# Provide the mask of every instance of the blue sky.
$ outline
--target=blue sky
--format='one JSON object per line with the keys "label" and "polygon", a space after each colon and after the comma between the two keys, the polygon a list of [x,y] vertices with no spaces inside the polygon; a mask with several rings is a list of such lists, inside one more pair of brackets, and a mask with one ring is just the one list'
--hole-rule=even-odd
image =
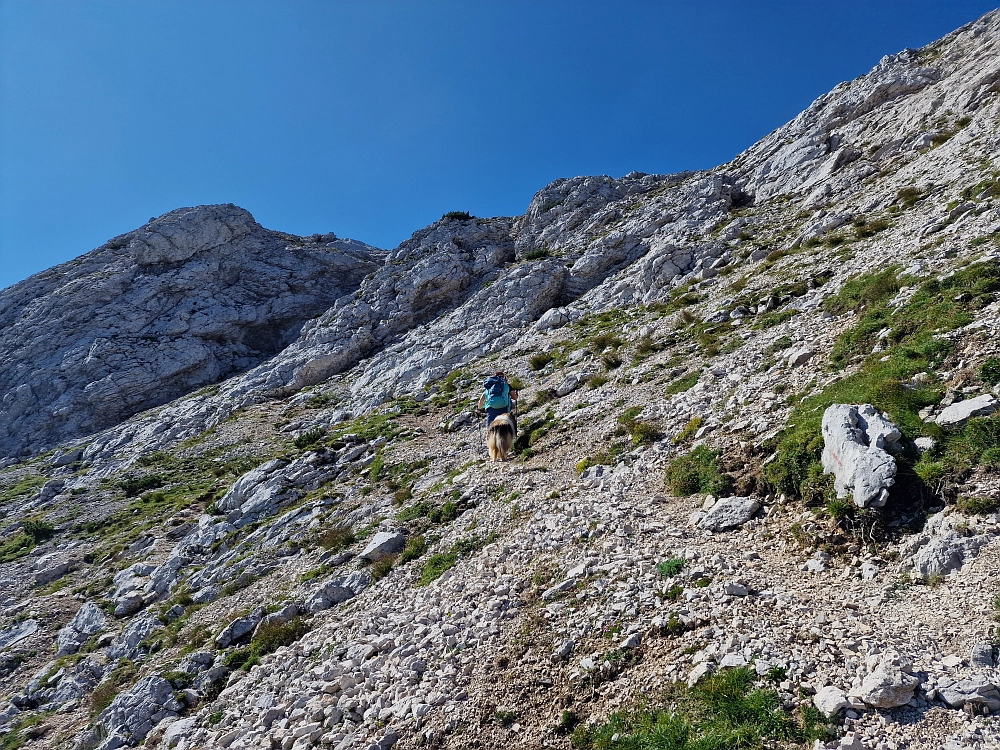
{"label": "blue sky", "polygon": [[302,234],[331,231],[389,248],[452,209],[484,216],[522,214],[534,192],[557,177],[708,168],[728,160],[838,83],[865,73],[885,54],[928,43],[995,7],[971,0],[903,0],[652,2],[509,0],[406,1],[187,0],[0,0],[0,288],[80,254],[175,207],[222,202],[241,204],[266,227]]}

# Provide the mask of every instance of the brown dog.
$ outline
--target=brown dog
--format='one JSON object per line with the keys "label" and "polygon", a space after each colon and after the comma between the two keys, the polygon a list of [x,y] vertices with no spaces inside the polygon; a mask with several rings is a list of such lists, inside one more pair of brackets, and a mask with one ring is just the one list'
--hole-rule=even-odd
{"label": "brown dog", "polygon": [[508,414],[501,414],[493,420],[487,430],[487,444],[491,461],[505,461],[511,453],[515,438],[515,427],[512,417]]}

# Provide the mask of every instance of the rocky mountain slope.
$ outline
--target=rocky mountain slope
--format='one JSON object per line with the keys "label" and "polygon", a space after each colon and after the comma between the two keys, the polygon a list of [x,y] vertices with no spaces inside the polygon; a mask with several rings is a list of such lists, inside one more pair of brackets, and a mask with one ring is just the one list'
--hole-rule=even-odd
{"label": "rocky mountain slope", "polygon": [[0,424],[0,450],[6,457],[36,454],[69,439],[87,436],[146,410],[250,368],[287,347],[298,335],[303,323],[329,307],[337,298],[354,292],[364,278],[382,264],[382,253],[362,243],[327,235],[302,238],[263,229],[244,209],[228,205],[175,210],[70,262],[44,272],[0,292],[0,349],[5,353],[0,378],[3,408]]}
{"label": "rocky mountain slope", "polygon": [[[235,206],[186,209],[4,292],[5,467],[0,474],[0,577],[1,740],[6,747],[163,748],[687,747],[709,730],[751,746],[987,749],[1000,745],[997,606],[1000,565],[1000,350],[999,11],[927,47],[885,58],[867,75],[840,86],[727,165],[706,172],[560,180],[539,191],[522,217],[482,219],[451,213],[387,254],[334,237],[297,238],[263,230]],[[500,366],[518,380],[520,433],[511,462],[489,464],[473,407],[482,376]]]}

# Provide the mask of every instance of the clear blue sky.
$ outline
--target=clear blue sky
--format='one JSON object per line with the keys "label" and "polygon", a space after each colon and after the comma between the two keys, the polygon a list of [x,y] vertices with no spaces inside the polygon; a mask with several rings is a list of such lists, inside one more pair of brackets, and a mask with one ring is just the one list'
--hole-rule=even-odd
{"label": "clear blue sky", "polygon": [[389,248],[452,209],[484,216],[522,214],[534,192],[556,177],[708,168],[728,160],[841,81],[866,73],[882,55],[928,43],[993,8],[993,3],[970,0],[698,1],[479,0],[379,2],[211,0],[0,0],[0,287],[79,255],[167,210],[204,203],[232,202],[247,208],[266,227],[302,234],[331,231]]}

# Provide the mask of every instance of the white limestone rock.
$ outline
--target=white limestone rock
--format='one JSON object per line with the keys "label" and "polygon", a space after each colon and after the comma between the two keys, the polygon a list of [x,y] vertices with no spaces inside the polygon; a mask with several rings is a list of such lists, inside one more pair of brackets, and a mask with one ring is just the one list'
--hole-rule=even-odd
{"label": "white limestone rock", "polygon": [[92,636],[103,630],[106,626],[107,620],[103,611],[95,604],[87,601],[78,611],[71,622],[59,631],[57,638],[57,656],[61,656],[76,653],[83,644]]}
{"label": "white limestone rock", "polygon": [[885,449],[900,440],[901,432],[869,404],[855,405],[833,404],[824,411],[822,423],[824,446],[821,459],[825,473],[834,473],[836,489],[839,497],[851,496],[858,507],[882,507],[888,498],[888,488],[895,483],[896,461]]}
{"label": "white limestone rock", "polygon": [[396,532],[376,532],[358,557],[374,562],[390,555],[402,551],[405,545],[406,539],[404,534]]}
{"label": "white limestone rock", "polygon": [[970,418],[989,415],[996,411],[1000,402],[991,394],[983,394],[976,397],[956,402],[946,407],[935,417],[934,422],[940,426],[951,429],[957,429],[966,423]]}
{"label": "white limestone rock", "polygon": [[838,687],[833,685],[828,685],[818,690],[813,697],[813,702],[816,708],[822,712],[828,717],[832,717],[838,714],[842,710],[848,707],[849,703],[846,693]]}
{"label": "white limestone rock", "polygon": [[760,503],[757,499],[750,497],[731,497],[719,499],[698,522],[698,527],[716,532],[738,527],[749,521],[760,508]]}
{"label": "white limestone rock", "polygon": [[177,209],[78,258],[0,291],[0,347],[9,366],[0,369],[0,455],[25,455],[114,425],[131,416],[254,366],[277,353],[297,337],[303,323],[358,287],[362,279],[382,263],[381,251],[353,241],[308,242],[262,228],[246,210],[230,204]]}

